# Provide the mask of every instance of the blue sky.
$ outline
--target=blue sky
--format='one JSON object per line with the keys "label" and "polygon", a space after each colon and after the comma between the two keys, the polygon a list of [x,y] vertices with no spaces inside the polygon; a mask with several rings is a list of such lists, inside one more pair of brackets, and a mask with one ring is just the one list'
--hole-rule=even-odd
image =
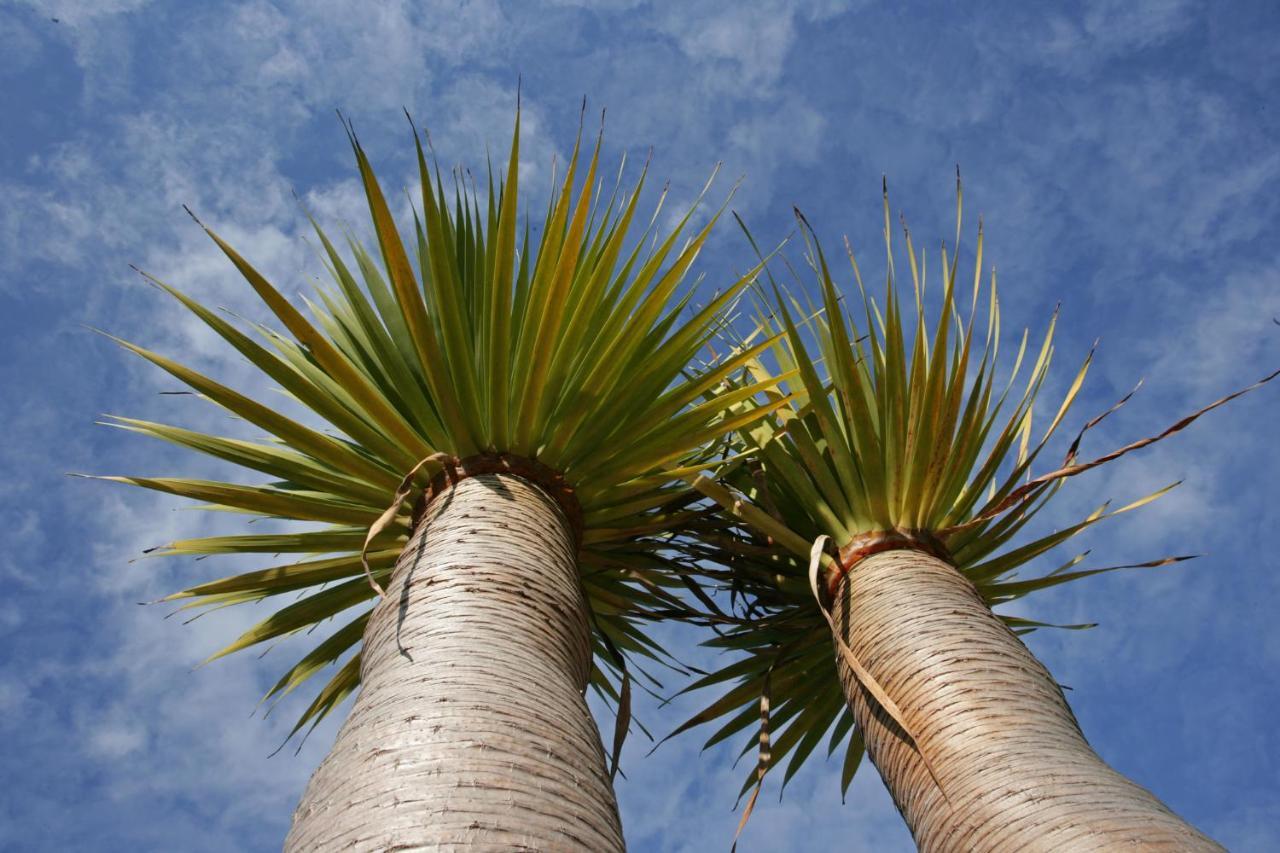
{"label": "blue sky", "polygon": [[[401,107],[429,125],[443,160],[482,166],[486,144],[503,151],[522,75],[530,186],[571,146],[582,96],[607,111],[607,154],[654,152],[654,174],[670,178],[675,202],[689,200],[721,160],[720,192],[745,177],[733,204],[759,234],[780,240],[798,203],[831,246],[845,233],[868,260],[876,258],[881,175],[922,245],[952,234],[954,165],[963,169],[969,225],[985,216],[988,258],[999,267],[1006,330],[1039,329],[1060,300],[1059,385],[1097,337],[1102,341],[1079,414],[1101,410],[1143,376],[1145,390],[1090,440],[1094,452],[1134,438],[1280,365],[1280,147],[1280,11],[1271,3],[1089,2],[1043,12],[1036,3],[948,11],[898,4],[740,0],[734,3],[151,3],[142,1],[0,3],[0,419],[0,530],[0,849],[269,850],[278,847],[301,789],[334,732],[326,725],[300,751],[272,757],[298,705],[264,719],[250,714],[291,650],[191,667],[255,617],[253,612],[212,614],[186,626],[139,602],[233,569],[227,562],[132,561],[144,547],[234,523],[180,510],[173,500],[65,478],[64,471],[210,474],[216,466],[92,424],[103,411],[235,430],[195,400],[158,394],[175,386],[83,328],[102,326],[255,389],[262,381],[127,269],[132,262],[211,303],[259,316],[244,287],[180,209],[187,203],[288,291],[323,273],[306,243],[293,189],[328,223],[364,228],[352,162],[333,109],[352,116],[385,181],[409,183],[411,144]],[[1234,850],[1280,848],[1280,739],[1271,720],[1280,701],[1279,449],[1280,388],[1264,388],[1162,445],[1074,481],[1063,493],[1062,513],[1186,480],[1168,499],[1102,527],[1086,541],[1102,565],[1178,552],[1208,555],[1173,569],[1103,576],[1026,601],[1021,611],[1046,620],[1101,621],[1093,632],[1033,635],[1029,644],[1064,684],[1088,738],[1107,760]],[[633,851],[703,850],[729,841],[738,816],[730,810],[744,767],[732,770],[733,748],[699,753],[696,736],[667,743],[653,755],[633,737],[617,792]],[[910,850],[909,838],[870,767],[840,806],[837,763],[812,762],[779,801],[769,786],[744,836],[744,850]],[[749,264],[742,238],[726,227],[700,261],[709,288]],[[670,642],[695,659],[694,634],[668,628]],[[669,716],[639,709],[661,730],[694,705],[684,702]]]}

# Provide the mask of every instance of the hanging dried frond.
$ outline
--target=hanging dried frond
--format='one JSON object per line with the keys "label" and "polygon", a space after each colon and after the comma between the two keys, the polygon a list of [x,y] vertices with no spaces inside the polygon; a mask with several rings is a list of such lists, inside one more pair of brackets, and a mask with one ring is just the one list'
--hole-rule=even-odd
{"label": "hanging dried frond", "polygon": [[[1056,311],[1033,351],[1024,332],[1007,378],[998,381],[1000,325],[995,273],[983,294],[983,233],[979,224],[970,291],[962,299],[956,252],[941,251],[939,297],[929,299],[925,258],[902,225],[913,305],[902,305],[886,191],[884,202],[886,281],[882,304],[869,296],[851,250],[848,258],[863,306],[858,319],[848,314],[823,251],[803,217],[796,212],[821,293],[821,306],[802,305],[769,275],[775,312],[760,311],[756,335],[781,332],[770,352],[777,368],[752,357],[744,375],[767,386],[765,396],[780,409],[738,432],[731,459],[689,481],[727,513],[728,519],[705,520],[683,547],[690,561],[700,561],[703,593],[724,592],[734,607],[684,611],[683,617],[714,627],[719,635],[706,644],[738,653],[732,663],[692,683],[685,691],[730,685],[726,693],[675,730],[719,722],[706,747],[742,733],[755,723],[755,706],[767,683],[771,695],[771,767],[787,759],[783,788],[825,736],[829,755],[844,743],[842,790],[847,790],[863,754],[863,743],[843,696],[822,600],[806,579],[812,544],[826,536],[839,545],[838,554],[818,553],[830,590],[857,558],[902,543],[943,556],[970,580],[990,606],[1102,572],[1162,566],[1189,558],[1179,556],[1120,566],[1075,570],[1088,551],[1033,579],[1016,579],[1013,573],[1104,519],[1138,508],[1170,491],[1176,482],[1115,509],[1106,502],[1084,517],[1052,532],[1022,537],[1067,479],[1180,431],[1201,415],[1276,377],[1271,375],[1188,416],[1157,435],[1085,462],[1078,460],[1082,437],[1131,396],[1084,424],[1059,464],[1037,477],[1032,472],[1077,400],[1093,357],[1086,356],[1037,439],[1032,422],[1053,357]],[[1001,616],[1019,635],[1041,627],[1086,628],[1091,625],[1051,626],[1021,617]],[[743,784],[746,792],[764,773],[758,769]],[[962,198],[957,182],[957,247]],[[743,736],[743,754],[755,747],[754,737]]]}
{"label": "hanging dried frond", "polygon": [[[432,157],[417,143],[421,191],[408,250],[362,146],[347,127],[378,245],[378,258],[351,239],[343,253],[312,220],[332,283],[306,302],[309,318],[212,229],[204,228],[284,329],[241,328],[168,284],[146,277],[181,303],[280,388],[332,428],[320,432],[161,354],[121,340],[123,345],[266,434],[265,441],[236,440],[124,417],[109,423],[218,458],[271,478],[257,485],[152,477],[108,477],[251,516],[322,523],[320,529],[186,539],[155,550],[162,555],[293,554],[307,557],[191,587],[166,598],[189,607],[221,606],[303,593],[217,653],[215,658],[341,618],[346,622],[283,674],[266,698],[281,698],[333,665],[339,667],[293,729],[315,724],[358,686],[360,641],[377,583],[386,580],[410,534],[414,502],[449,460],[516,459],[552,472],[580,515],[580,570],[596,628],[594,687],[614,699],[623,655],[667,659],[636,617],[676,603],[666,550],[671,534],[694,516],[683,477],[704,464],[714,439],[756,420],[768,410],[732,411],[730,407],[755,392],[723,385],[763,348],[756,346],[695,371],[689,369],[756,271],[727,285],[703,306],[691,308],[692,291],[680,292],[721,211],[689,233],[706,190],[665,234],[654,217],[637,237],[633,225],[648,166],[631,186],[600,194],[600,139],[584,158],[580,139],[539,226],[519,225],[518,188],[520,127],[518,111],[504,179],[490,175],[484,191],[458,180],[448,189]],[[396,508],[375,525],[394,493]],[[417,465],[403,492],[396,488]]]}

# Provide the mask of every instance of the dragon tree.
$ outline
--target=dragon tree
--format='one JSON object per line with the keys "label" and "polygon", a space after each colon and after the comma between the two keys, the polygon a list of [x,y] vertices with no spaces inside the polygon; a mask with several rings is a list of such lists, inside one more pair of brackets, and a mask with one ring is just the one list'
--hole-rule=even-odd
{"label": "dragon tree", "polygon": [[1130,566],[1080,567],[1084,553],[1029,579],[1013,575],[1091,526],[1157,499],[1176,483],[1114,509],[1108,503],[1052,532],[1024,536],[1068,479],[1157,441],[1276,374],[1186,417],[1163,432],[1086,461],[1079,456],[1082,437],[1129,398],[1083,425],[1058,464],[1033,472],[1076,401],[1092,360],[1090,352],[1038,433],[1032,418],[1052,362],[1055,315],[1037,348],[1023,335],[1007,379],[997,354],[1000,330],[994,271],[984,294],[982,230],[979,226],[971,288],[959,283],[960,197],[957,187],[956,250],[940,252],[940,282],[929,292],[926,258],[904,234],[911,304],[900,297],[887,194],[883,202],[887,282],[882,301],[869,296],[852,251],[848,256],[858,290],[846,301],[808,224],[797,215],[822,301],[805,305],[773,282],[772,310],[761,309],[758,330],[782,331],[768,359],[753,359],[747,372],[758,381],[783,380],[763,394],[773,414],[739,431],[733,454],[694,485],[726,511],[728,521],[703,525],[686,547],[703,565],[706,588],[731,594],[732,608],[704,594],[697,618],[720,632],[708,645],[738,652],[733,662],[691,684],[691,689],[720,689],[720,697],[675,731],[716,723],[707,745],[743,735],[742,752],[759,751],[755,770],[743,784],[745,824],[767,771],[779,766],[785,784],[825,739],[827,755],[843,747],[842,791],[847,789],[864,755],[869,755],[922,851],[1163,849],[1221,850],[1148,791],[1110,768],[1087,743],[1057,681],[1019,639],[1045,623],[992,610],[1030,593],[1116,569],[1156,567],[1186,558],[1170,557]]}
{"label": "dragon tree", "polygon": [[[695,357],[719,330],[749,278],[733,282],[696,308],[689,271],[720,213],[694,229],[696,203],[665,230],[656,212],[643,230],[633,226],[646,178],[610,187],[599,173],[600,141],[584,156],[580,137],[540,221],[519,221],[519,110],[505,171],[479,186],[457,171],[450,187],[414,132],[420,181],[409,240],[404,240],[355,131],[348,130],[377,244],[376,254],[349,237],[343,252],[314,221],[317,250],[332,279],[301,309],[211,229],[205,230],[283,328],[238,325],[170,285],[149,277],[327,428],[316,429],[165,356],[125,341],[119,343],[266,435],[261,441],[230,438],[119,416],[110,423],[208,454],[268,479],[254,484],[145,476],[109,477],[250,516],[308,522],[306,529],[181,540],[158,550],[168,555],[292,554],[288,562],[192,586],[169,597],[193,608],[288,600],[214,658],[339,620],[269,691],[273,701],[328,675],[292,731],[309,730],[357,690],[351,711],[299,804],[284,848],[291,851],[405,849],[412,847],[618,851],[625,846],[611,779],[629,719],[630,660],[664,657],[640,620],[648,610],[673,603],[665,570],[670,536],[690,515],[686,466],[718,437],[761,416],[732,408],[756,389],[725,391],[724,380],[761,352],[756,346],[709,367]],[[611,768],[584,696],[589,684],[619,705]]]}

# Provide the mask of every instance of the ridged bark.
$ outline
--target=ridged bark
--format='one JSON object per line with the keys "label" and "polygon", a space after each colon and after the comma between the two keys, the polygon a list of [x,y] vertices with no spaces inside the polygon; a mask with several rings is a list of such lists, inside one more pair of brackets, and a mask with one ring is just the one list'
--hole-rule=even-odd
{"label": "ridged bark", "polygon": [[491,850],[622,851],[624,847],[618,812],[598,732],[583,696],[591,666],[590,633],[568,525],[558,506],[538,487],[513,475],[489,474],[467,478],[433,500],[391,577],[385,597],[376,605],[364,636],[361,689],[329,755],[311,778],[285,844],[286,851]]}
{"label": "ridged bark", "polygon": [[1219,846],[1174,814],[1151,793],[1109,768],[1086,742],[1057,682],[1019,639],[985,605],[970,582],[947,563],[916,551],[898,550],[873,555],[857,563],[837,591],[832,615],[852,651],[898,706],[939,780],[945,797],[903,731],[855,680],[851,671],[840,661],[840,678],[872,759],[922,851],[1071,851],[1134,850],[1221,851]]}

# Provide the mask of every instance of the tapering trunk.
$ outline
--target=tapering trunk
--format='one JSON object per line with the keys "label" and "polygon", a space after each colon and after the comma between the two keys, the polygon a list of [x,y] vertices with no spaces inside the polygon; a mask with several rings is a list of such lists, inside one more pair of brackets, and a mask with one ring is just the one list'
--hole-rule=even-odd
{"label": "tapering trunk", "polygon": [[1058,684],[1018,638],[985,605],[970,582],[946,562],[915,551],[899,550],[875,554],[857,563],[838,588],[832,615],[851,650],[897,704],[942,787],[942,792],[904,733],[840,663],[840,678],[873,760],[922,851],[976,851],[1219,850],[1223,849],[1177,816],[1150,793],[1108,767],[1086,742]]}
{"label": "tapering trunk", "polygon": [[393,573],[385,597],[376,605],[365,633],[360,694],[331,751],[309,782],[284,847],[288,851],[437,849],[622,851],[625,842],[599,736],[583,695],[592,663],[587,612],[577,573],[571,532],[561,510],[540,488],[514,475],[486,474],[465,479],[433,500]]}

